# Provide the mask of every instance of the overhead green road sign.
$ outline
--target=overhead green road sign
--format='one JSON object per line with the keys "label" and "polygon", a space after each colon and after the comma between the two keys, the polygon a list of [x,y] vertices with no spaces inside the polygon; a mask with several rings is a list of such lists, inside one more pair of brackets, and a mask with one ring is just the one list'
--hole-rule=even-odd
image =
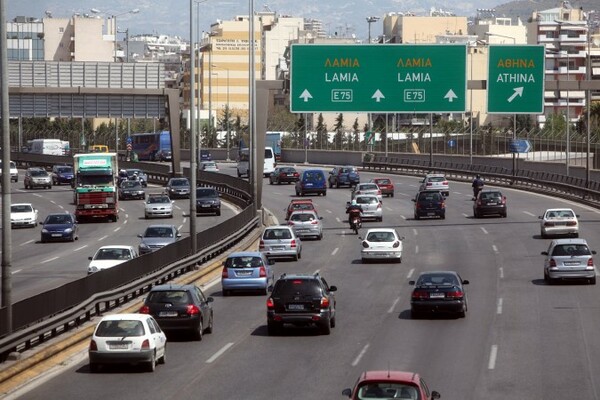
{"label": "overhead green road sign", "polygon": [[393,44],[358,45],[316,45],[294,44],[291,48],[290,92],[292,112],[414,112],[418,113],[443,112],[464,112],[466,107],[466,44],[440,45],[415,45]]}
{"label": "overhead green road sign", "polygon": [[544,112],[545,51],[543,45],[490,45],[488,60],[488,82],[487,95],[488,113],[527,114],[538,114]]}

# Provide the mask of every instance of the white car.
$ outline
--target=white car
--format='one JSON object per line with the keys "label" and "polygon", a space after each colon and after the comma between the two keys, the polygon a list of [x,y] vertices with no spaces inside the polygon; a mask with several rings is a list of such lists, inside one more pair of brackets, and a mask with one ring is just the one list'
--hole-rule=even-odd
{"label": "white car", "polygon": [[443,174],[427,174],[420,184],[419,191],[430,190],[437,190],[441,192],[445,197],[449,197],[449,182]]}
{"label": "white car", "polygon": [[216,162],[214,161],[202,161],[200,164],[200,170],[205,171],[215,172],[219,172],[219,169]]}
{"label": "white car", "polygon": [[382,203],[378,196],[371,194],[363,194],[355,196],[356,204],[362,208],[361,219],[373,219],[377,221],[383,221],[383,212]]}
{"label": "white car", "polygon": [[379,187],[376,183],[368,182],[370,183],[360,183],[356,184],[352,192],[351,197],[354,200],[358,195],[369,194],[375,195],[381,202],[383,197],[381,191]]}
{"label": "white car", "polygon": [[540,226],[540,233],[542,238],[546,238],[550,236],[561,235],[570,235],[576,238],[579,236],[579,229],[578,216],[572,209],[564,208],[556,208],[552,209],[547,209],[543,215],[539,217],[541,219]]}
{"label": "white car", "polygon": [[88,275],[102,270],[107,269],[128,261],[139,256],[138,255],[137,251],[133,246],[125,245],[109,245],[100,247],[96,252],[94,256],[88,257],[90,261],[88,268]]}
{"label": "white car", "polygon": [[97,325],[91,339],[88,351],[89,361],[89,368],[91,372],[97,372],[100,366],[107,364],[143,364],[148,372],[154,372],[157,363],[164,364],[166,360],[166,347],[167,339],[165,334],[152,316],[147,314],[115,314],[104,316]]}
{"label": "white car", "polygon": [[391,228],[376,228],[374,229],[369,229],[366,234],[362,239],[361,258],[363,262],[374,260],[391,260],[399,262],[402,262],[403,240],[404,238],[399,236],[395,229]]}
{"label": "white car", "polygon": [[[14,161],[10,161],[10,173],[11,181],[14,182],[18,182],[18,170],[15,162]],[[0,178],[2,175],[2,160],[0,160]]]}
{"label": "white car", "polygon": [[145,218],[162,217],[173,218],[173,205],[174,201],[169,198],[169,196],[162,194],[152,194],[147,197],[145,204]]}
{"label": "white car", "polygon": [[11,205],[11,228],[22,227],[36,227],[38,224],[38,210],[33,207],[31,203],[19,203]]}

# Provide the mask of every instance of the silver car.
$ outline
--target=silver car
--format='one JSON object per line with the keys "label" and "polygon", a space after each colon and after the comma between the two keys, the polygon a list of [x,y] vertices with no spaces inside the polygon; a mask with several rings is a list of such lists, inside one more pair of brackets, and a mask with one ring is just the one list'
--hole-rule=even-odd
{"label": "silver car", "polygon": [[322,217],[320,217],[313,211],[293,211],[288,220],[288,225],[291,226],[297,236],[301,238],[310,237],[315,237],[320,241],[323,237]]}
{"label": "silver car", "polygon": [[352,190],[351,198],[354,199],[359,195],[369,194],[374,195],[381,201],[382,199],[382,193],[379,187],[376,183],[370,183],[360,183],[355,186],[353,192]]}
{"label": "silver car", "polygon": [[259,245],[259,250],[268,258],[291,258],[295,261],[301,258],[302,246],[302,242],[291,227],[283,225],[277,226],[270,226],[264,229]]}
{"label": "silver car", "polygon": [[142,239],[138,247],[139,254],[145,254],[150,253],[172,243],[176,242],[182,235],[174,225],[164,225],[151,225],[147,227],[143,234],[139,234],[138,237]]}
{"label": "silver car", "polygon": [[419,191],[428,190],[437,190],[441,192],[445,197],[449,197],[449,183],[444,174],[427,174],[420,184]]}
{"label": "silver car", "polygon": [[370,194],[365,194],[363,195],[357,195],[355,198],[357,205],[361,207],[362,210],[361,215],[361,219],[373,219],[377,221],[383,221],[383,210],[381,201],[376,195]]}
{"label": "silver car", "polygon": [[258,290],[263,294],[267,295],[269,287],[274,284],[274,272],[272,267],[274,260],[268,260],[263,253],[254,251],[232,252],[227,258],[224,263],[221,277],[222,291],[223,296],[228,296],[233,290]]}
{"label": "silver car", "polygon": [[586,280],[592,284],[596,284],[596,267],[593,258],[596,251],[591,251],[585,239],[556,239],[551,241],[548,250],[541,253],[546,256],[544,264],[544,280],[550,284],[557,280],[576,279],[582,279]]}
{"label": "silver car", "polygon": [[577,238],[579,234],[578,216],[572,209],[564,208],[556,208],[552,209],[547,209],[543,215],[539,217],[541,219],[540,226],[540,232],[542,239],[553,235],[570,235]]}
{"label": "silver car", "polygon": [[148,218],[161,217],[173,218],[173,201],[166,195],[152,194],[147,197],[145,204],[145,218],[148,219]]}

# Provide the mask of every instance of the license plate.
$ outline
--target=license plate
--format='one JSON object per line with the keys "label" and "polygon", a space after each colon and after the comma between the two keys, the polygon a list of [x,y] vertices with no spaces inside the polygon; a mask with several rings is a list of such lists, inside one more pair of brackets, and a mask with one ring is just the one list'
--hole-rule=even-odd
{"label": "license plate", "polygon": [[436,214],[433,212],[428,212],[427,215],[429,216],[433,216]]}
{"label": "license plate", "polygon": [[62,234],[53,234],[50,236],[55,237],[62,237]]}
{"label": "license plate", "polygon": [[159,312],[159,317],[175,317],[179,314],[175,311],[162,311],[164,312]]}
{"label": "license plate", "polygon": [[292,174],[287,174],[288,177],[292,177],[294,175]]}
{"label": "license plate", "polygon": [[284,250],[285,248],[285,246],[271,246],[271,249],[274,250]]}
{"label": "license plate", "polygon": [[564,262],[564,265],[567,266],[577,266],[581,263],[580,262],[572,261],[570,262]]}
{"label": "license plate", "polygon": [[203,208],[207,208],[211,206],[209,205],[202,205]]}
{"label": "license plate", "polygon": [[313,185],[312,183],[306,183],[305,186],[310,187],[314,186]]}
{"label": "license plate", "polygon": [[443,298],[445,297],[445,293],[441,292],[437,292],[439,293],[430,293],[430,298]]}
{"label": "license plate", "polygon": [[495,202],[490,202],[487,204],[491,206],[494,205],[494,206],[498,204]]}
{"label": "license plate", "polygon": [[252,275],[252,271],[240,271],[236,273],[236,276],[247,277],[245,276],[250,276]]}
{"label": "license plate", "polygon": [[109,344],[109,349],[114,350],[124,350],[129,348],[129,345],[126,343],[123,343],[119,344]]}
{"label": "license plate", "polygon": [[304,310],[304,305],[302,304],[289,304],[288,307],[289,310]]}

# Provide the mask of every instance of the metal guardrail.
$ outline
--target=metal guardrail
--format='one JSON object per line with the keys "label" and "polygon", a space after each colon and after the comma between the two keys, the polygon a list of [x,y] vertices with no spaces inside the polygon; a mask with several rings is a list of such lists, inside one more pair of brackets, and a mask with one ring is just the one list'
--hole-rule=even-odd
{"label": "metal guardrail", "polygon": [[549,173],[540,171],[518,170],[513,171],[504,167],[484,165],[474,165],[461,163],[441,162],[435,162],[431,165],[425,160],[404,159],[401,157],[376,155],[367,161],[363,161],[363,168],[368,170],[383,171],[408,175],[421,176],[427,173],[444,173],[446,177],[452,180],[471,182],[477,174],[481,175],[487,183],[502,186],[519,188],[572,200],[595,207],[600,207],[600,182],[592,181],[586,183],[585,179],[553,173]]}

